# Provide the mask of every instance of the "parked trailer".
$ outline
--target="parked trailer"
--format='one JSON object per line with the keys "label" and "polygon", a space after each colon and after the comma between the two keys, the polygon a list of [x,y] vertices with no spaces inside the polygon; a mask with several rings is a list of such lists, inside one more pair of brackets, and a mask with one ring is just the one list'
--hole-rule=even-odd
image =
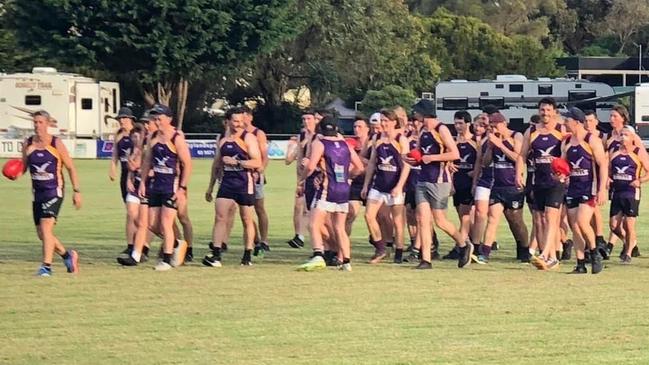
{"label": "parked trailer", "polygon": [[43,109],[49,112],[56,121],[57,134],[63,134],[79,138],[98,138],[106,134],[114,133],[118,127],[118,122],[115,118],[120,105],[120,92],[119,83],[113,82],[97,81],[91,78],[76,74],[58,72],[55,68],[43,67],[36,67],[29,73],[0,74],[0,138],[8,138],[19,137],[32,130],[31,113]]}

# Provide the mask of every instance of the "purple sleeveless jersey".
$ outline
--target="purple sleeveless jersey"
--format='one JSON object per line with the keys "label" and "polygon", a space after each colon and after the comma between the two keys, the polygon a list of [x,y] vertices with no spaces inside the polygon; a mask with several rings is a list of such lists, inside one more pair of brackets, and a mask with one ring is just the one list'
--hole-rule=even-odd
{"label": "purple sleeveless jersey", "polygon": [[151,151],[153,159],[152,159],[154,176],[154,182],[151,187],[151,191],[155,193],[168,194],[173,194],[175,191],[175,185],[177,174],[178,155],[174,143],[178,133],[176,132],[168,143],[157,143],[153,146]]}
{"label": "purple sleeveless jersey", "polygon": [[350,189],[349,178],[349,169],[351,161],[351,155],[348,147],[345,141],[341,140],[331,141],[333,140],[320,139],[324,146],[324,151],[322,159],[319,163],[320,167],[323,172],[323,181],[316,194],[316,199],[339,204],[347,203],[349,200]]}
{"label": "purple sleeveless jersey", "polygon": [[531,126],[530,137],[530,149],[535,168],[534,177],[532,183],[533,187],[538,188],[550,188],[558,185],[559,183],[552,175],[551,164],[553,159],[561,156],[561,145],[563,137],[561,130],[561,126],[557,124],[556,129],[547,134],[540,134],[537,130],[535,126]]}
{"label": "purple sleeveless jersey", "polygon": [[120,162],[122,174],[128,174],[128,159],[130,155],[133,150],[134,145],[132,139],[128,136],[124,136],[116,143],[114,148],[118,148],[118,158]]}
{"label": "purple sleeveless jersey", "polygon": [[[445,153],[445,147],[442,141],[439,131],[442,125],[440,122],[432,131],[424,131],[420,134],[419,141],[419,145],[423,155],[430,155]],[[449,175],[445,168],[446,162],[433,162],[431,163],[421,165],[421,170],[418,181],[420,182],[437,183],[449,182],[450,180]]]}
{"label": "purple sleeveless jersey", "polygon": [[458,171],[453,176],[453,183],[456,191],[471,189],[472,185],[472,177],[468,175],[473,171],[477,156],[477,144],[474,138],[467,141],[457,143],[458,150],[460,155],[460,159],[455,161],[455,163],[458,167]]}
{"label": "purple sleeveless jersey", "polygon": [[[220,186],[220,190],[236,193],[254,194],[254,182],[251,170],[238,166],[224,165],[223,170],[223,175]],[[244,131],[241,136],[231,141],[225,141],[220,148],[220,153],[222,157],[229,156],[241,161],[245,161],[250,159],[245,142],[244,143],[247,132]]]}
{"label": "purple sleeveless jersey", "polygon": [[[479,177],[476,186],[490,189],[493,185],[494,176],[494,171],[493,164],[489,164],[488,166],[483,166]],[[480,145],[480,149],[483,156],[485,155],[489,144],[486,137],[482,139]]]}
{"label": "purple sleeveless jersey", "polygon": [[[51,144],[44,149],[34,149],[27,157],[27,161],[32,180],[32,189],[35,202],[45,202],[51,199],[63,197],[63,188],[64,182],[62,172],[62,162],[59,154],[56,148],[56,137],[52,137]],[[25,148],[33,143],[33,137],[30,137],[27,141]]]}
{"label": "purple sleeveless jersey", "polygon": [[[515,161],[511,159],[499,148],[493,146],[492,149],[493,181],[493,187],[512,187],[516,186],[516,172]],[[516,132],[509,138],[503,140],[503,144],[510,150],[514,150],[514,139]]]}
{"label": "purple sleeveless jersey", "polygon": [[628,198],[638,200],[640,199],[640,189],[631,186],[631,183],[635,180],[640,178],[640,176],[642,165],[638,156],[639,148],[635,148],[633,152],[627,153],[622,153],[619,150],[611,155],[610,169],[611,187],[613,194],[623,198]]}
{"label": "purple sleeveless jersey", "polygon": [[[421,166],[411,166],[407,181],[406,180],[405,189],[407,191],[415,191],[417,183],[421,170]],[[412,132],[408,135],[409,141],[409,150],[411,151],[417,147],[417,135]]]}
{"label": "purple sleeveless jersey", "polygon": [[390,193],[398,183],[402,169],[401,150],[399,143],[400,135],[399,133],[393,141],[385,141],[381,138],[377,140],[375,148],[376,158],[376,167],[372,184],[372,188],[380,192],[386,193]]}
{"label": "purple sleeveless jersey", "polygon": [[592,197],[596,194],[597,184],[595,164],[593,153],[589,143],[591,136],[589,132],[583,141],[578,145],[571,145],[569,141],[566,142],[566,158],[571,167],[570,178],[566,196],[573,198],[584,197],[582,196]]}

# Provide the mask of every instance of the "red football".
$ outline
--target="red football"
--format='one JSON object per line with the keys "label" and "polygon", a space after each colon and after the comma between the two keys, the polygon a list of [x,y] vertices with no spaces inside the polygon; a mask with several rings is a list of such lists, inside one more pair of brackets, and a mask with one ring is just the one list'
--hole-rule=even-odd
{"label": "red football", "polygon": [[564,159],[560,158],[556,158],[554,159],[553,159],[551,164],[551,168],[554,173],[558,175],[566,176],[570,175],[571,170],[570,167],[569,163]]}
{"label": "red football", "polygon": [[11,159],[6,162],[3,168],[3,175],[7,178],[11,180],[15,180],[23,174],[24,168],[23,164],[22,159]]}
{"label": "red football", "polygon": [[407,155],[408,157],[413,159],[418,163],[420,163],[422,160],[422,154],[421,150],[417,149],[412,149]]}
{"label": "red football", "polygon": [[345,138],[345,141],[349,147],[355,150],[358,150],[359,144],[359,142],[357,138],[353,137],[349,137]]}

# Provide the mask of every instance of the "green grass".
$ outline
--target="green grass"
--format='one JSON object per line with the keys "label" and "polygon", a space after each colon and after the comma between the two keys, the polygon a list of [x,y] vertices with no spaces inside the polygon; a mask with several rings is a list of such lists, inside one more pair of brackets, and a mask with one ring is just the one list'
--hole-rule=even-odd
{"label": "green grass", "polygon": [[[503,222],[498,240],[503,248],[486,267],[474,265],[465,270],[457,270],[455,262],[434,262],[434,270],[416,273],[409,265],[365,265],[370,253],[362,220],[354,229],[353,273],[330,270],[313,273],[294,272],[294,267],[308,257],[310,250],[292,250],[283,242],[293,235],[291,222],[295,169],[273,161],[268,176],[267,201],[271,222],[271,252],[264,261],[246,269],[237,266],[241,252],[241,228],[237,223],[222,269],[203,268],[198,262],[164,274],[152,271],[152,262],[130,270],[119,267],[113,259],[123,247],[123,210],[116,183],[108,182],[106,161],[77,161],[84,197],[84,208],[76,212],[67,198],[56,231],[64,244],[80,252],[81,272],[76,278],[67,274],[59,258],[55,261],[53,278],[35,278],[42,251],[32,226],[29,178],[14,183],[2,178],[0,189],[0,364],[167,364],[174,363],[223,364],[553,364],[649,364],[649,316],[645,312],[649,288],[649,259],[638,258],[628,268],[610,260],[602,275],[566,276],[572,264],[563,266],[560,273],[544,273],[512,261],[512,239]],[[207,183],[209,161],[196,161],[190,189],[190,213],[195,226],[197,258],[206,253],[213,219],[213,206],[201,200]],[[645,198],[639,225],[640,244],[647,235]],[[442,237],[443,251],[450,249],[449,238]]]}

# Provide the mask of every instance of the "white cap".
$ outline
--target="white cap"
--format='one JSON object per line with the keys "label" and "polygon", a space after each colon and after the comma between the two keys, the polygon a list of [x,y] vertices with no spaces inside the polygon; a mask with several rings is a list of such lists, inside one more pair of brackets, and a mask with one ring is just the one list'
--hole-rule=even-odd
{"label": "white cap", "polygon": [[381,119],[381,113],[377,112],[372,114],[369,120],[371,126],[372,125],[379,124]]}

